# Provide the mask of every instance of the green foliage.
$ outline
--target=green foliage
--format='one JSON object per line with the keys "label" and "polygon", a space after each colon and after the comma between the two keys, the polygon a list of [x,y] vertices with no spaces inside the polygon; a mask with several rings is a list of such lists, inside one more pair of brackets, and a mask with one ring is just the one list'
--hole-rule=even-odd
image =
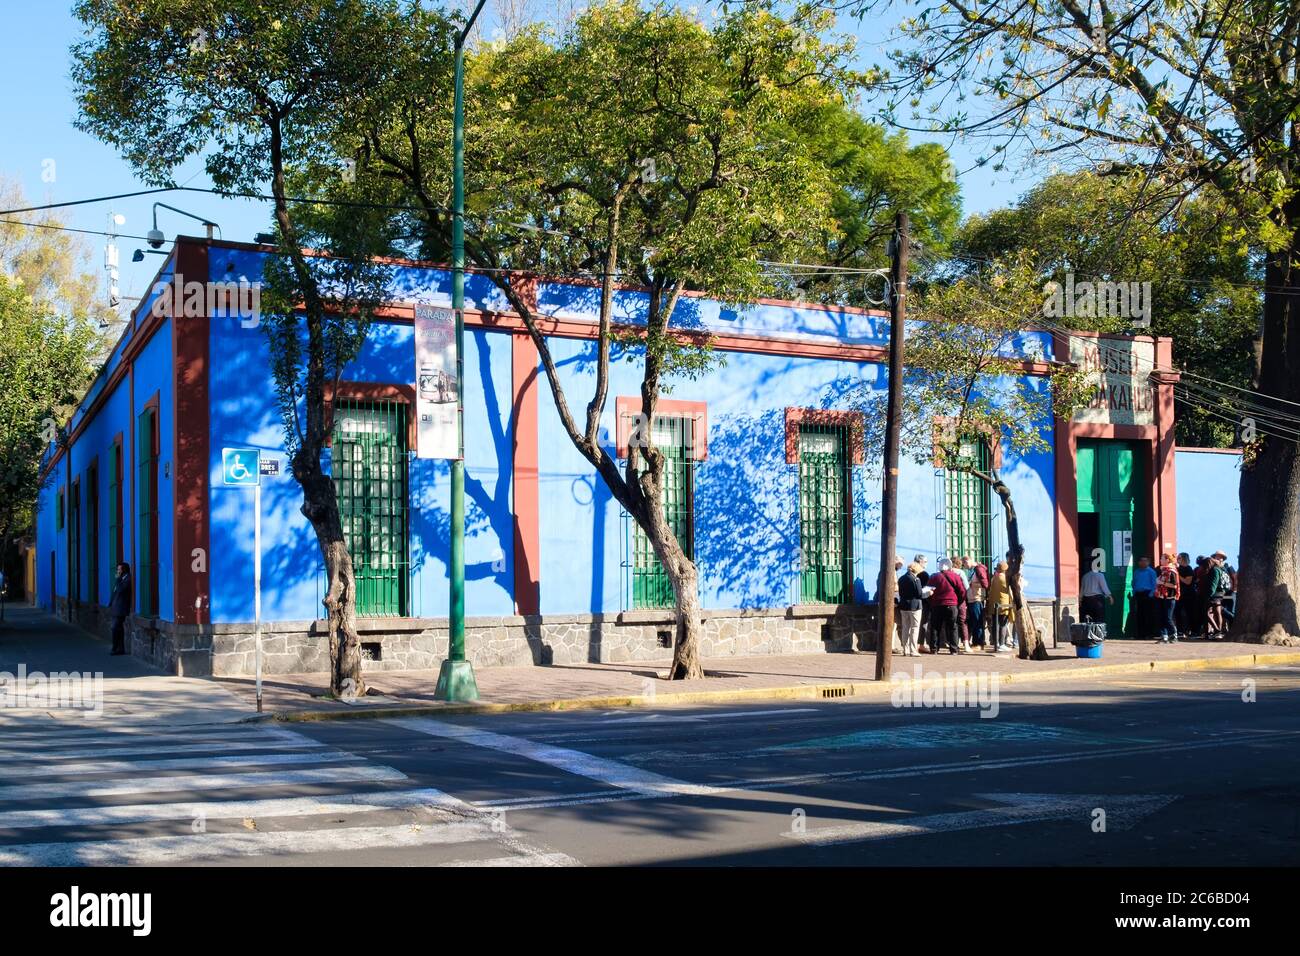
{"label": "green foliage", "polygon": [[[1039,272],[1024,258],[991,263],[985,272],[930,287],[913,301],[912,318],[904,349],[904,398],[901,419],[901,451],[921,464],[935,461],[960,470],[970,467],[960,453],[962,440],[973,435],[985,436],[993,446],[1003,441],[1016,455],[1051,449],[1050,432],[1054,416],[1068,418],[1091,397],[1095,384],[1071,365],[1053,365],[1046,376],[1027,376],[1024,363],[1045,361],[1040,344],[1029,331],[1041,313],[1043,296]],[[876,459],[883,458],[886,393],[863,384],[853,390],[853,399],[867,411],[867,445]]]}
{"label": "green foliage", "polygon": [[[402,21],[402,6],[395,0],[146,0],[126,6],[111,0],[81,0],[75,13],[87,26],[88,38],[74,47],[73,77],[81,110],[77,126],[118,148],[146,182],[171,185],[174,170],[192,156],[200,156],[215,186],[228,191],[261,191],[268,182],[275,199],[275,231],[281,248],[265,269],[262,326],[267,333],[289,448],[324,440],[323,385],[359,352],[392,270],[373,258],[394,251],[395,216],[383,206],[384,192],[367,177],[340,163],[328,146],[352,127],[364,98],[386,86],[395,62],[380,53]],[[303,255],[303,247],[314,248],[320,255]]]}
{"label": "green foliage", "polygon": [[0,542],[29,528],[30,515],[40,486],[40,466],[43,453],[51,449],[50,437],[61,435],[55,425],[81,397],[81,392],[91,379],[93,355],[100,339],[96,328],[86,317],[60,315],[50,303],[31,296],[22,280],[0,269]]}
{"label": "green foliage", "polygon": [[[864,119],[846,103],[830,104],[809,134],[811,148],[828,165],[833,184],[832,210],[833,228],[821,233],[816,261],[841,268],[876,269],[888,267],[887,245],[898,212],[908,212],[913,241],[931,255],[946,251],[960,222],[960,190],[954,169],[943,147],[932,143],[910,145],[905,132],[887,133],[883,127]],[[880,298],[880,281],[857,274],[839,276],[827,271],[808,279],[796,276],[788,295],[815,299],[830,304],[868,306]]]}
{"label": "green foliage", "polygon": [[[1145,178],[1138,175],[1101,176],[1090,172],[1051,176],[1028,192],[1015,206],[972,217],[964,223],[953,247],[960,275],[982,276],[991,261],[1021,255],[1034,265],[1042,285],[1049,281],[1064,282],[1068,272],[1079,281],[1151,282],[1151,334],[1172,337],[1175,367],[1233,385],[1249,387],[1254,361],[1254,342],[1263,295],[1251,283],[1260,279],[1258,263],[1240,227],[1211,193],[1187,200],[1174,214],[1165,216],[1133,211]],[[1231,424],[1211,411],[1180,404],[1176,427],[1179,444],[1229,446],[1236,440]],[[1073,328],[1124,332],[1128,320],[1078,316],[1064,320]]]}

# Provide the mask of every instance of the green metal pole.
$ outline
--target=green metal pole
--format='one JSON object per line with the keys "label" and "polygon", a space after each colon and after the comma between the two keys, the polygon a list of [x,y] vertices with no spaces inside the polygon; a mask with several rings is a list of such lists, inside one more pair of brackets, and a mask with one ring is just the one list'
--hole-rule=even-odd
{"label": "green metal pole", "polygon": [[454,53],[453,163],[452,305],[455,319],[458,409],[457,414],[458,456],[451,464],[451,516],[449,562],[450,583],[449,608],[449,653],[441,668],[435,695],[437,699],[453,701],[473,701],[479,697],[472,666],[465,658],[464,558],[464,501],[463,354],[464,322],[464,105],[463,101],[464,45],[468,34],[486,1],[480,0],[463,29],[456,35]]}

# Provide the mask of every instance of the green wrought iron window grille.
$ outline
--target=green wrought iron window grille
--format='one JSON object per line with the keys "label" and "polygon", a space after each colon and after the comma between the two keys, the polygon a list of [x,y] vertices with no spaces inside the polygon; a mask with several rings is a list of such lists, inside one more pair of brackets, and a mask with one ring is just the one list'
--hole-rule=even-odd
{"label": "green wrought iron window grille", "polygon": [[[994,567],[992,548],[990,489],[986,482],[962,468],[945,468],[944,473],[944,488],[945,550],[947,555],[956,558],[970,556],[989,567]],[[973,467],[987,474],[991,467],[990,452],[987,440],[976,436],[964,436],[959,443],[957,451],[957,463]]]}
{"label": "green wrought iron window grille", "polygon": [[407,404],[387,401],[368,402],[340,401],[335,404],[333,432],[332,471],[345,541],[353,561],[358,616],[408,616],[410,604],[408,533]]}
{"label": "green wrought iron window grille", "polygon": [[851,475],[849,455],[852,447],[849,429],[844,426],[801,424],[799,428],[800,598],[801,603],[850,604],[852,591]]}
{"label": "green wrought iron window grille", "polygon": [[[690,417],[655,416],[651,437],[654,444],[665,456],[663,499],[664,515],[687,557],[694,561],[694,419]],[[629,518],[632,528],[632,606],[636,609],[666,608],[675,606],[674,592],[671,581],[643,529]]]}

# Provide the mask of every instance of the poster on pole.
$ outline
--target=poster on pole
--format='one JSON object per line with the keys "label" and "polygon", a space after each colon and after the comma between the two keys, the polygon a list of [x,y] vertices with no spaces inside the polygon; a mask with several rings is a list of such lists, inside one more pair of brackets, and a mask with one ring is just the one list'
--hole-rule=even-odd
{"label": "poster on pole", "polygon": [[418,304],[415,311],[415,335],[417,402],[417,457],[424,459],[459,459],[458,407],[459,387],[457,372],[455,317],[453,310]]}

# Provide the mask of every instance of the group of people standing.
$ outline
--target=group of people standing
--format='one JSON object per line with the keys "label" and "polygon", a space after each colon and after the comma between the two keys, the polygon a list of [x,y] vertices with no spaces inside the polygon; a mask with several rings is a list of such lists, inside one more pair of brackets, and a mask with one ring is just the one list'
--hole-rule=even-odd
{"label": "group of people standing", "polygon": [[[903,656],[917,656],[921,653],[937,654],[942,645],[952,654],[965,654],[977,647],[991,652],[1008,651],[1013,647],[1012,625],[1015,613],[1014,603],[1007,578],[1009,565],[1006,561],[998,562],[993,572],[969,556],[940,560],[934,573],[927,570],[927,557],[918,553],[898,580],[897,605],[897,628]],[[903,568],[902,558],[895,558],[895,572]]]}
{"label": "group of people standing", "polygon": [[[1199,556],[1194,567],[1188,553],[1164,553],[1157,568],[1144,556],[1138,558],[1132,576],[1132,607],[1129,620],[1133,637],[1168,643],[1198,637],[1213,640],[1225,639],[1233,612],[1230,606],[1237,587],[1237,572],[1228,564],[1226,553],[1220,550],[1209,556]],[[1083,576],[1080,591],[1080,613],[1083,620],[1104,621],[1106,604],[1115,602],[1103,572],[1094,568]]]}

